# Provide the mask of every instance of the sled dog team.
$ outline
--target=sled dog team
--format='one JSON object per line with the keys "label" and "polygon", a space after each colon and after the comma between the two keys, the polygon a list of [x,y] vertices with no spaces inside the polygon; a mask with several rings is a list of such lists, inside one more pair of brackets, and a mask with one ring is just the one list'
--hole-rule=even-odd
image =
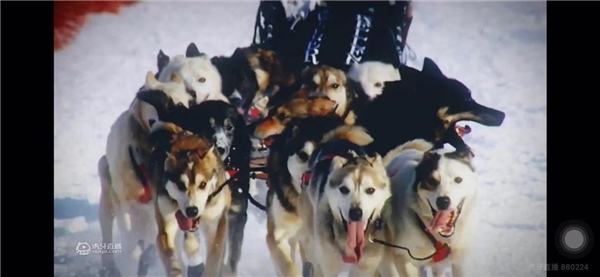
{"label": "sled dog team", "polygon": [[[501,126],[505,113],[477,103],[466,86],[457,80],[445,76],[435,63],[426,57],[422,71],[405,66],[397,67],[375,61],[354,64],[348,73],[326,65],[310,66],[298,72],[292,69],[275,52],[253,47],[239,48],[229,57],[210,57],[191,43],[184,54],[171,57],[160,51],[157,57],[157,73],[147,72],[144,86],[136,93],[129,108],[117,118],[108,135],[106,151],[97,164],[102,188],[99,211],[103,243],[113,242],[113,221],[117,223],[123,237],[123,253],[118,257],[135,266],[136,273],[117,268],[113,254],[102,255],[102,276],[145,276],[158,259],[169,276],[235,276],[240,259],[249,202],[267,211],[266,243],[278,276],[336,276],[350,264],[350,276],[409,276],[408,263],[420,269],[430,266],[437,277],[450,265],[454,277],[465,276],[463,264],[478,183],[472,162],[473,152],[461,138],[466,129],[455,124],[460,121],[474,121],[486,126]],[[269,187],[266,200],[257,201],[249,194],[251,137],[261,139],[269,149],[266,167]],[[442,150],[444,143],[450,143],[456,150]],[[300,253],[301,267],[296,264],[296,250]],[[201,255],[201,241],[206,245],[205,256]],[[250,116],[261,118],[247,125]]]}

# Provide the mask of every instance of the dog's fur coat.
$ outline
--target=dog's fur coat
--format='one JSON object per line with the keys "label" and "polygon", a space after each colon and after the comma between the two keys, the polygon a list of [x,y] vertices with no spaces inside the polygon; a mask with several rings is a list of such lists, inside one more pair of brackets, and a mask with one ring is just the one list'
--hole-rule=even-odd
{"label": "dog's fur coat", "polygon": [[[426,266],[431,266],[435,277],[442,276],[446,267],[451,266],[453,277],[465,276],[463,262],[470,233],[473,229],[473,215],[478,183],[471,161],[472,155],[468,152],[449,152],[445,150],[432,150],[434,145],[423,140],[413,140],[396,148],[385,157],[386,169],[392,183],[392,196],[384,208],[382,215],[385,233],[380,239],[392,244],[408,248],[415,258],[428,257],[434,253],[439,254],[430,259],[422,261],[413,260],[404,249],[386,248],[385,261],[380,264],[380,273],[384,276],[408,276],[407,263],[412,264],[420,269],[422,275]],[[436,250],[433,240],[450,245],[448,249]],[[419,220],[424,224],[420,228]],[[443,251],[449,251],[447,257]]]}
{"label": "dog's fur coat", "polygon": [[220,156],[210,138],[203,137],[184,130],[172,123],[155,124],[151,137],[155,145],[155,151],[153,157],[152,177],[155,184],[156,204],[156,220],[158,227],[157,248],[167,276],[182,276],[182,272],[176,252],[175,239],[179,229],[184,231],[184,251],[188,259],[188,275],[192,272],[197,275],[202,261],[199,250],[200,230],[202,229],[207,248],[206,267],[202,275],[217,276],[222,273],[228,225],[228,213],[231,203],[231,193],[228,185],[224,185],[227,179],[227,174]]}
{"label": "dog's fur coat", "polygon": [[309,162],[312,175],[309,185],[300,195],[300,214],[304,223],[302,241],[310,266],[305,266],[305,273],[313,271],[314,276],[335,276],[339,274],[345,262],[352,264],[350,276],[375,276],[379,262],[383,256],[383,247],[365,241],[363,236],[368,236],[373,230],[383,204],[390,195],[389,179],[386,175],[381,156],[368,154],[362,147],[373,141],[362,127],[346,125],[331,131],[313,153]]}
{"label": "dog's fur coat", "polygon": [[[275,140],[272,145],[267,164],[267,170],[270,186],[267,195],[267,244],[273,261],[280,276],[300,276],[300,272],[294,261],[294,254],[298,240],[297,236],[303,224],[298,211],[298,199],[302,189],[303,175],[308,169],[308,160],[316,146],[322,140],[324,135],[337,127],[345,125],[343,119],[334,114],[327,116],[312,116],[293,120]],[[300,250],[302,261],[306,262],[304,251],[300,243]]]}
{"label": "dog's fur coat", "polygon": [[[156,236],[156,228],[154,222],[153,198],[148,199],[149,203],[142,203],[139,199],[145,195],[146,190],[136,174],[130,154],[130,150],[135,153],[139,161],[148,165],[153,146],[150,140],[150,130],[152,125],[167,117],[167,113],[176,107],[187,107],[192,98],[187,94],[182,79],[176,74],[172,74],[171,82],[165,83],[158,82],[152,73],[148,72],[144,89],[137,94],[142,98],[135,98],[129,109],[121,114],[112,126],[107,139],[106,154],[99,159],[98,166],[98,172],[102,185],[99,213],[103,242],[110,243],[113,239],[113,224],[116,217],[119,228],[126,238],[123,247],[126,259],[132,259],[131,263],[135,263],[141,260],[141,251],[147,251],[137,241],[143,241],[146,245],[154,243]],[[102,255],[104,273],[110,275],[115,274],[119,271],[115,266],[111,252]],[[143,101],[143,98],[156,100],[155,106]],[[134,274],[130,272],[125,275]]]}
{"label": "dog's fur coat", "polygon": [[455,148],[463,151],[469,148],[455,130],[455,123],[464,120],[474,121],[487,126],[501,126],[505,116],[503,112],[478,104],[471,96],[470,90],[463,84],[456,80],[446,77],[432,60],[426,58],[422,72],[406,66],[400,66],[401,81],[385,82],[383,93],[367,105],[365,109],[359,112],[357,124],[365,127],[373,137],[375,141],[370,147],[379,154],[384,155],[397,146],[411,140],[420,138],[433,143],[435,148],[442,148],[444,143],[449,143]]}

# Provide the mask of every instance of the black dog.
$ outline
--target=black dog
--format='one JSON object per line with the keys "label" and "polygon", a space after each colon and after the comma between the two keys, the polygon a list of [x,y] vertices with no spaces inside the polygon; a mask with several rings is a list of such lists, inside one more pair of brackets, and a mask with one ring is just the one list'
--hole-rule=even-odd
{"label": "black dog", "polygon": [[385,82],[383,93],[361,111],[356,124],[365,126],[375,141],[369,146],[382,156],[397,146],[410,140],[420,138],[434,143],[436,148],[442,148],[444,143],[448,143],[458,150],[470,150],[466,144],[455,130],[455,124],[462,120],[474,121],[486,126],[501,126],[505,117],[505,113],[479,104],[471,96],[471,91],[458,80],[446,77],[431,59],[425,58],[422,72],[404,65],[400,67],[401,81]]}
{"label": "black dog", "polygon": [[240,258],[245,226],[247,219],[248,197],[249,199],[250,160],[251,142],[243,118],[231,104],[218,100],[208,100],[196,105],[191,106],[187,112],[178,112],[172,122],[188,131],[211,138],[215,144],[233,181],[229,183],[232,194],[232,204],[229,214],[229,259],[228,264],[233,272],[236,272],[236,268]]}

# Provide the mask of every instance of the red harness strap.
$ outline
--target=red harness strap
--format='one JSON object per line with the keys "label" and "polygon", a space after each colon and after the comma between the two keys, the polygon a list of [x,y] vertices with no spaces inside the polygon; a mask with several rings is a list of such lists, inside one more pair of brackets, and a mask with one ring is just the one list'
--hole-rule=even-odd
{"label": "red harness strap", "polygon": [[144,204],[150,202],[152,194],[151,193],[150,185],[148,180],[150,179],[149,177],[149,173],[146,165],[142,163],[142,164],[137,165],[141,173],[145,178],[145,179],[142,183],[144,190],[144,194],[140,196],[139,195],[138,201]]}
{"label": "red harness strap", "polygon": [[[307,186],[308,186],[312,177],[312,173],[311,171],[307,171],[301,175],[301,187],[303,188]],[[318,162],[329,160],[331,160],[338,155],[331,154],[333,155],[327,155],[320,159]]]}
{"label": "red harness strap", "polygon": [[238,179],[234,177],[237,175],[238,171],[237,169],[229,169],[226,171],[228,171],[230,178],[235,178],[234,180]]}
{"label": "red harness strap", "polygon": [[129,150],[129,155],[131,160],[132,166],[138,178],[144,189],[144,193],[138,197],[138,201],[146,205],[152,199],[151,195],[152,197],[149,181],[150,183],[150,177],[148,169],[146,165],[142,162],[138,162],[134,153],[134,148],[130,146],[128,150]]}
{"label": "red harness strap", "polygon": [[303,172],[301,179],[301,187],[303,188],[307,186],[308,186],[309,183],[311,178],[312,178],[312,172],[308,171],[304,173]]}

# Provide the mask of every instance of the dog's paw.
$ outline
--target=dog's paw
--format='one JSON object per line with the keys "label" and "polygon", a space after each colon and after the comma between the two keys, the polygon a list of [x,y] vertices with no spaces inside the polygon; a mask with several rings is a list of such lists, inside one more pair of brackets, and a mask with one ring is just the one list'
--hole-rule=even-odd
{"label": "dog's paw", "polygon": [[187,276],[190,277],[198,277],[202,276],[205,268],[204,263],[201,263],[201,264],[194,266],[188,266],[187,273],[188,271]]}
{"label": "dog's paw", "polygon": [[313,267],[312,263],[308,262],[304,262],[302,268],[302,276],[305,277],[309,277],[313,276]]}
{"label": "dog's paw", "polygon": [[156,250],[155,245],[149,245],[144,251],[140,257],[138,265],[138,273],[137,271],[138,277],[148,276],[148,269],[155,264],[157,259],[156,254]]}

